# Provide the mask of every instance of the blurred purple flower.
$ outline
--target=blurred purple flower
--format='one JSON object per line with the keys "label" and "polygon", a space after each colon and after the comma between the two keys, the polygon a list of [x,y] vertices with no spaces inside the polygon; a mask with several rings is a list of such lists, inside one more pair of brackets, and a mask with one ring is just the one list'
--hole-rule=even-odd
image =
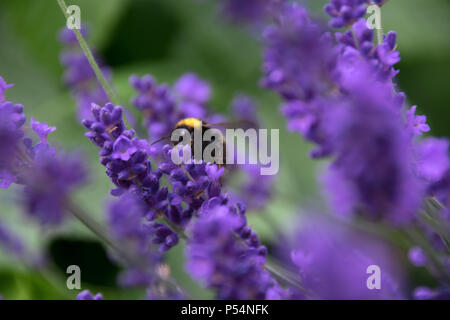
{"label": "blurred purple flower", "polygon": [[26,213],[44,225],[48,224],[52,225],[56,225],[60,224],[65,216],[65,209],[71,194],[87,181],[87,171],[83,162],[79,156],[75,155],[55,154],[55,151],[49,147],[44,145],[37,145],[34,150],[35,154],[33,163],[29,170],[25,171],[25,175],[22,179],[24,186],[23,202]]}
{"label": "blurred purple flower", "polygon": [[55,131],[56,129],[56,127],[50,127],[48,124],[44,123],[40,123],[32,118],[31,119],[31,127],[38,136],[40,139],[42,143],[47,144],[47,138],[48,134]]}
{"label": "blurred purple flower", "polygon": [[365,16],[367,7],[367,3],[369,3],[369,0],[331,0],[324,8],[325,12],[332,18],[329,23],[330,26],[334,28],[340,28],[347,27],[351,25],[359,19]]}
{"label": "blurred purple flower", "polygon": [[369,29],[365,19],[359,19],[351,28],[353,30],[348,30],[342,33],[336,33],[336,37],[340,46],[341,56],[340,60],[349,60],[349,58],[357,61],[362,58],[368,62],[372,67],[375,74],[383,81],[393,79],[399,72],[393,68],[400,60],[400,55],[398,51],[396,51],[397,43],[397,38],[396,33],[391,31],[385,36],[382,44],[378,45],[374,44],[373,39],[373,30]]}
{"label": "blurred purple flower", "polygon": [[6,84],[6,83],[0,75],[0,103],[4,102],[5,100],[4,92],[8,89],[14,86],[12,85],[14,84]]}
{"label": "blurred purple flower", "polygon": [[428,262],[428,259],[425,254],[421,248],[416,246],[417,247],[412,247],[408,252],[408,257],[410,261],[413,265],[417,267],[421,267],[425,266]]}
{"label": "blurred purple flower", "polygon": [[243,217],[224,206],[216,206],[203,212],[200,218],[192,226],[192,234],[187,247],[187,268],[189,273],[208,287],[217,290],[217,299],[265,299],[269,289],[277,284],[263,268],[265,261],[265,247],[248,246],[236,240],[235,235],[244,234],[251,237],[251,231],[247,232]]}
{"label": "blurred purple flower", "polygon": [[91,294],[91,293],[89,290],[85,290],[81,292],[77,295],[77,300],[103,300],[103,296],[101,293],[97,293],[95,296]]}
{"label": "blurred purple flower", "polygon": [[[211,89],[208,83],[202,80],[195,73],[187,73],[179,78],[175,84],[173,89],[166,84],[158,85],[155,80],[151,75],[147,75],[140,77],[134,75],[130,77],[130,83],[139,94],[131,100],[133,105],[143,113],[145,126],[151,139],[157,139],[165,137],[169,135],[178,121],[184,118],[193,117],[206,120],[207,114],[205,107],[206,103],[209,101]],[[161,148],[155,150],[160,153]]]}
{"label": "blurred purple flower", "polygon": [[[74,30],[67,28],[63,28],[60,32],[58,37],[60,42],[66,45],[73,45],[78,46],[78,41],[75,34]],[[80,33],[81,33],[83,37],[88,37],[88,30],[86,26],[82,25],[80,29]]]}
{"label": "blurred purple flower", "polygon": [[187,101],[203,105],[209,101],[211,94],[211,88],[209,84],[201,79],[194,73],[186,73],[180,77],[177,81],[174,86],[174,91],[183,101]]}
{"label": "blurred purple flower", "polygon": [[11,183],[15,180],[16,172],[14,168],[20,164],[15,159],[20,142],[24,135],[24,131],[22,127],[26,120],[26,118],[24,114],[22,105],[12,103],[8,101],[0,102],[0,184],[2,188],[8,188]]}
{"label": "blurred purple flower", "polygon": [[[347,94],[343,98],[342,106],[336,106],[327,113],[327,137],[336,157],[330,167],[326,183],[328,187],[328,193],[331,198],[337,212],[349,213],[358,210],[374,218],[384,218],[391,222],[396,223],[408,222],[412,220],[420,206],[423,188],[412,170],[413,159],[410,149],[410,141],[402,123],[395,99],[392,95],[392,87],[375,81],[369,82],[370,76],[361,65],[358,72],[354,72],[351,77],[344,81]],[[344,180],[340,182],[335,179]]]}
{"label": "blurred purple flower", "polygon": [[[60,32],[59,40],[66,46],[60,57],[61,63],[65,69],[63,79],[65,84],[71,91],[77,103],[78,114],[79,120],[90,119],[92,115],[90,109],[92,103],[103,104],[107,103],[109,99],[91,67],[88,60],[79,47],[75,34],[72,30],[65,28]],[[95,57],[100,66],[103,75],[109,80],[111,77],[111,72],[109,68],[103,64],[101,60],[94,52]],[[88,33],[86,27],[82,25],[81,30],[83,37],[87,37]]]}
{"label": "blurred purple flower", "polygon": [[424,287],[417,287],[413,293],[413,297],[418,300],[450,300],[450,289],[446,288],[430,289],[432,288]]}
{"label": "blurred purple flower", "polygon": [[418,175],[429,183],[435,183],[445,178],[445,175],[450,168],[449,149],[449,141],[444,138],[438,138],[430,137],[420,141],[415,145],[416,163],[416,170]]}
{"label": "blurred purple flower", "polygon": [[295,4],[285,4],[275,20],[275,24],[266,28],[263,35],[266,43],[263,68],[264,76],[262,80],[262,86],[276,91],[284,98],[288,100],[300,99],[308,101],[324,91],[330,88],[335,57],[335,53],[329,36],[323,32],[322,28],[309,17],[305,9]]}
{"label": "blurred purple flower", "polygon": [[[294,244],[294,249],[291,255],[293,261],[298,268],[304,286],[315,294],[319,299],[402,299],[401,288],[402,278],[391,252],[381,243],[347,229],[336,226],[319,218],[315,218],[302,223],[301,229],[297,231]],[[368,275],[367,268],[372,265],[377,265],[381,270],[381,290],[370,290],[367,286]]]}
{"label": "blurred purple flower", "polygon": [[408,109],[407,116],[407,124],[413,134],[418,135],[422,135],[422,133],[431,131],[429,126],[426,122],[426,116],[422,115],[415,115],[416,110],[417,106],[412,106],[409,111]]}

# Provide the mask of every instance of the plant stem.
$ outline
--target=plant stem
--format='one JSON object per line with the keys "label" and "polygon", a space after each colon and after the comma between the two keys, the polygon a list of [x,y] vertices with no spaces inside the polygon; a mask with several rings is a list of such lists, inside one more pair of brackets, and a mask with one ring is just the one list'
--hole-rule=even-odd
{"label": "plant stem", "polygon": [[98,222],[93,219],[79,207],[73,203],[69,201],[67,204],[67,208],[70,213],[93,233],[99,238],[107,245],[117,252],[123,260],[133,265],[137,265],[141,266],[142,262],[137,259],[129,254],[128,251],[123,248],[117,244],[110,237],[104,229]]}
{"label": "plant stem", "polygon": [[[73,30],[75,34],[81,48],[93,70],[100,83],[107,94],[110,100],[115,106],[120,104],[113,91],[109,85],[106,79],[103,75],[100,68],[96,62],[91,50],[83,37],[79,29],[74,28]],[[70,17],[67,11],[67,6],[64,0],[57,0],[58,3],[66,19]]]}
{"label": "plant stem", "polygon": [[301,281],[298,276],[285,269],[285,268],[277,264],[268,257],[266,263],[264,267],[266,271],[267,271],[275,277],[279,279],[285,283],[297,289],[307,297],[312,299],[316,298],[314,294],[301,285]]}
{"label": "plant stem", "polygon": [[[93,233],[97,236],[106,244],[116,251],[123,260],[132,267],[137,267],[141,268],[148,269],[148,265],[140,258],[129,253],[129,251],[112,240],[102,226],[99,224],[80,208],[73,203],[68,201],[67,207],[68,211],[85,226]],[[169,279],[164,279],[160,277],[156,274],[154,270],[151,270],[151,273],[155,274],[160,280],[162,282],[176,290],[182,292],[186,296],[186,292],[176,284],[175,280],[168,278]]]}
{"label": "plant stem", "polygon": [[382,7],[378,6],[379,8],[380,18],[379,16],[380,25],[378,29],[377,27],[377,37],[378,45],[379,45],[383,43],[383,30],[382,23],[381,8]]}
{"label": "plant stem", "polygon": [[[79,30],[75,28],[73,30],[75,34],[80,47],[87,59],[97,78],[108,97],[110,102],[117,106],[121,104],[115,93],[104,76],[91,51],[86,41]],[[67,12],[67,6],[64,0],[57,0],[58,3],[66,19],[70,18]],[[124,115],[124,121],[127,127],[131,127],[126,115]]]}

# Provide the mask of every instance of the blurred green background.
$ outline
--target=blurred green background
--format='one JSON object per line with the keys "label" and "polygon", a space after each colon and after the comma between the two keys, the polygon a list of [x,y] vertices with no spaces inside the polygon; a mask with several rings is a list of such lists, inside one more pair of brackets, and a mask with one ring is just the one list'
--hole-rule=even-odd
{"label": "blurred green background", "polygon": [[[80,5],[82,22],[88,25],[90,32],[89,42],[113,69],[113,84],[123,104],[129,106],[133,92],[128,84],[130,74],[152,74],[161,82],[173,83],[182,73],[193,71],[209,81],[213,89],[212,107],[214,111],[226,113],[233,95],[239,92],[244,92],[255,98],[259,105],[261,115],[267,128],[280,128],[281,143],[280,148],[281,166],[273,202],[262,212],[250,213],[250,223],[261,235],[264,241],[269,241],[276,235],[266,221],[274,222],[282,230],[289,228],[291,218],[298,213],[300,207],[321,207],[323,202],[316,186],[316,177],[324,163],[310,160],[308,156],[309,146],[297,135],[286,132],[284,121],[278,112],[279,101],[276,95],[259,88],[261,49],[252,31],[220,19],[215,1],[189,0],[71,0],[66,3]],[[77,121],[75,103],[61,81],[63,71],[58,59],[62,47],[57,38],[58,31],[66,24],[55,0],[1,0],[0,5],[0,75],[9,83],[16,85],[6,93],[8,100],[24,104],[26,115],[58,127],[50,141],[67,149],[81,149],[90,161],[92,182],[76,196],[82,206],[99,220],[103,218],[103,211],[111,185],[98,161],[95,148],[84,138],[84,130]],[[26,239],[28,245],[37,250],[44,250],[49,255],[50,269],[36,270],[23,266],[0,251],[0,294],[9,299],[73,299],[78,292],[67,290],[65,268],[71,264],[79,264],[82,270],[83,288],[104,292],[107,298],[138,298],[143,292],[117,289],[113,283],[118,268],[110,263],[104,249],[83,226],[74,221],[57,230],[41,230],[24,218],[11,199],[15,191],[11,190],[0,192],[0,219],[7,222]],[[447,84],[450,71],[450,0],[391,0],[383,9],[383,25],[386,30],[397,30],[402,58],[400,65],[399,85],[406,93],[411,104],[417,104],[419,113],[427,114],[434,136],[450,136],[450,91]],[[182,246],[178,247],[169,254],[168,261],[177,280],[188,288],[194,298],[208,298],[212,295],[198,286],[184,272]],[[309,5],[316,15],[326,19],[321,10],[326,0],[312,0]]]}

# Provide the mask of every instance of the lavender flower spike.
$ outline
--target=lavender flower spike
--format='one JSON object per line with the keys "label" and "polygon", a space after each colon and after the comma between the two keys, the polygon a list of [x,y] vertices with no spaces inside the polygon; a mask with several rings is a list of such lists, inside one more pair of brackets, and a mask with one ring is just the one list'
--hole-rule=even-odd
{"label": "lavender flower spike", "polygon": [[367,5],[372,0],[331,0],[324,8],[325,12],[332,18],[329,23],[330,27],[336,28],[340,28],[347,27],[351,25],[359,19],[365,16]]}

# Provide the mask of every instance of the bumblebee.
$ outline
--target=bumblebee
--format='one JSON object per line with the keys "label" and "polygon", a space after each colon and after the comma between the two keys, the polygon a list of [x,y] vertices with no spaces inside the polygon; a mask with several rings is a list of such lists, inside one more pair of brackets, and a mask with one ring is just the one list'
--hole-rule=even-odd
{"label": "bumblebee", "polygon": [[[202,160],[205,149],[209,145],[219,139],[222,146],[222,155],[220,156],[220,160],[213,162],[221,166],[226,163],[226,142],[223,133],[215,127],[218,126],[226,126],[228,123],[221,123],[211,124],[196,118],[186,118],[177,122],[170,135],[162,138],[152,143],[154,144],[163,140],[170,139],[172,145],[177,145],[183,142],[185,138],[183,132],[184,130],[190,138],[191,153],[195,160]],[[197,155],[195,152],[196,137],[201,139],[201,155]],[[205,132],[211,129],[217,129],[209,141],[204,139]],[[211,153],[212,158],[217,159],[214,149]],[[178,140],[173,141],[170,137],[178,137]],[[182,134],[174,135],[175,130]]]}
{"label": "bumblebee", "polygon": [[[163,140],[170,140],[171,144],[175,146],[184,141],[186,143],[183,133],[183,129],[190,138],[191,153],[195,160],[202,160],[205,149],[211,144],[216,142],[218,138],[222,145],[221,152],[222,154],[216,157],[215,150],[212,150],[210,156],[214,159],[213,163],[222,166],[226,164],[226,156],[227,146],[225,137],[222,131],[217,128],[221,128],[222,130],[229,129],[236,129],[240,127],[245,129],[258,127],[256,123],[246,120],[238,120],[229,122],[211,123],[195,118],[185,118],[177,122],[170,135],[162,138],[152,143],[154,144]],[[201,139],[201,155],[196,155],[195,150],[195,142],[196,137]],[[214,134],[205,139],[205,132],[212,129],[215,129]],[[178,136],[178,140],[174,141],[170,138]],[[178,135],[173,135],[177,131]]]}

